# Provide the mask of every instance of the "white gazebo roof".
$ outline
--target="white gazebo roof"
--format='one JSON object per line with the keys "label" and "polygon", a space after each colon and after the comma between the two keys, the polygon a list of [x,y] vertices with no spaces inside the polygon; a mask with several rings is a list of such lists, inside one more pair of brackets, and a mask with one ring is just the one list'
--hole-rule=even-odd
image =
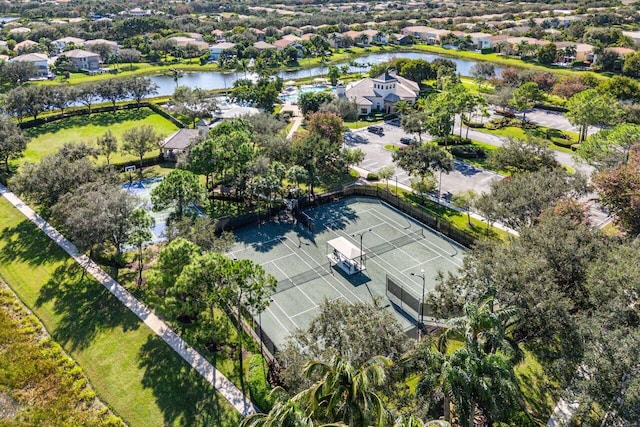
{"label": "white gazebo roof", "polygon": [[361,256],[361,252],[359,248],[344,237],[338,237],[327,242],[327,244],[344,256],[350,260],[356,259]]}

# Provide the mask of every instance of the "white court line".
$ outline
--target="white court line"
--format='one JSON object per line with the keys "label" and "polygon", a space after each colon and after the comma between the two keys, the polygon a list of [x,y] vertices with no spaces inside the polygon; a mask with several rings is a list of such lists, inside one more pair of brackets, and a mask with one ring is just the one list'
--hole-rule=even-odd
{"label": "white court line", "polygon": [[[315,307],[305,310],[299,313],[292,316],[291,317],[293,318],[301,315],[306,313],[310,311],[316,310],[319,306],[317,305],[315,305]],[[327,301],[331,302],[335,301],[339,299],[343,299],[344,298],[341,294],[341,296],[338,296],[335,298]]]}
{"label": "white court line", "polygon": [[[337,292],[341,295],[345,296],[345,299],[347,299],[344,293],[335,287],[324,275],[320,277],[326,282]],[[356,298],[359,302],[365,302],[361,299],[354,293],[340,282],[337,282]],[[301,250],[319,266],[323,266],[315,258],[306,253],[307,252],[300,248]],[[306,261],[296,253],[301,260],[308,266],[313,269],[312,265]],[[288,237],[285,238],[288,239]],[[285,244],[286,246],[286,241]]]}
{"label": "white court line", "polygon": [[[321,223],[325,228],[329,228],[328,226],[332,224],[340,221],[344,221],[346,215],[341,215],[343,216],[339,218],[331,221]],[[360,216],[367,213],[372,210],[374,210],[374,208],[370,208],[362,212],[355,214],[356,216]],[[311,219],[315,222],[318,218],[314,217]],[[313,208],[316,209],[318,208]]]}
{"label": "white court line", "polygon": [[[272,301],[279,309],[294,325],[297,329],[301,329],[300,328],[292,318],[288,315],[286,311],[282,309],[282,307],[278,304],[276,300],[272,298]],[[274,316],[278,321],[285,331],[289,332],[291,335],[291,331],[289,331],[289,328],[285,327],[278,319],[278,317],[274,315]]]}
{"label": "white court line", "polygon": [[441,255],[436,255],[436,256],[432,258],[425,261],[421,262],[415,266],[413,266],[402,271],[404,275],[406,271],[411,270],[412,270],[421,266],[421,265],[426,264],[439,258],[443,258],[442,257]]}
{"label": "white court line", "polygon": [[[452,254],[449,253],[436,244],[430,241],[425,237],[421,240],[417,240],[417,242],[428,249],[433,250],[433,248],[437,249],[436,253],[440,252],[446,254],[446,256],[441,254],[443,258],[447,260],[453,264],[457,267],[462,267],[461,263],[459,264],[451,259]],[[394,223],[401,228],[401,224],[389,217],[388,217],[380,212],[375,212],[374,215],[381,217],[388,219],[388,223]],[[428,227],[424,226],[418,222],[415,222],[417,226],[427,230],[427,231],[431,231],[432,229]],[[415,221],[411,217],[410,221]],[[405,232],[401,234],[406,234]],[[428,243],[426,244],[422,242]]]}
{"label": "white court line", "polygon": [[[262,265],[263,266],[270,263],[274,263],[277,261],[281,260],[285,258],[287,258],[293,255],[294,254],[290,253],[288,254],[283,256],[267,261],[260,265]],[[285,276],[286,278],[286,273]]]}
{"label": "white court line", "polygon": [[[395,249],[393,250],[398,250],[406,254],[407,256],[408,257],[412,259],[418,263],[422,262],[421,261],[402,249],[402,246],[399,246],[393,245]],[[374,234],[379,237],[384,241],[386,241],[386,239],[378,233],[372,232]],[[417,239],[413,239],[411,243],[420,241]]]}
{"label": "white court line", "polygon": [[[286,279],[292,282],[294,286],[293,286],[292,290],[296,288],[295,284],[287,274],[279,267],[275,264],[274,265],[279,271],[283,273]],[[301,290],[299,291],[315,306],[317,306],[313,300],[310,299],[308,295]]]}
{"label": "white court line", "polygon": [[[434,235],[439,237],[443,240],[448,242],[450,245],[466,251],[469,250],[459,243],[440,232],[427,225],[422,223],[416,219],[394,207],[388,203],[381,200],[379,202],[380,205],[388,208],[395,212],[402,217],[429,231]],[[426,239],[432,246],[434,246],[444,253],[449,256],[455,255],[456,254],[451,254],[436,244]],[[392,221],[398,223],[380,212],[376,211],[378,214],[390,219]]]}

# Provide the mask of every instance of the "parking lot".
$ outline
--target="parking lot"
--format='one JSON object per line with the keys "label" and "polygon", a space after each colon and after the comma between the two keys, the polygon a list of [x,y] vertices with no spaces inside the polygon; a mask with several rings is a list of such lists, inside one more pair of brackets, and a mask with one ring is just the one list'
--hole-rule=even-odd
{"label": "parking lot", "polygon": [[[406,133],[398,126],[385,123],[380,125],[383,129],[384,134],[380,135],[369,132],[366,128],[346,133],[345,138],[346,145],[353,148],[361,148],[365,153],[365,160],[358,166],[369,172],[376,172],[381,168],[388,165],[393,165],[392,152],[383,147],[389,144],[401,146],[400,138],[413,136]],[[442,196],[448,200],[453,194],[470,189],[480,193],[489,191],[491,182],[503,178],[498,174],[456,161],[455,170],[448,174],[442,174],[441,180],[442,184]],[[410,185],[410,177],[406,171],[396,168],[396,173],[392,180],[405,185]],[[427,135],[425,139],[431,139]]]}

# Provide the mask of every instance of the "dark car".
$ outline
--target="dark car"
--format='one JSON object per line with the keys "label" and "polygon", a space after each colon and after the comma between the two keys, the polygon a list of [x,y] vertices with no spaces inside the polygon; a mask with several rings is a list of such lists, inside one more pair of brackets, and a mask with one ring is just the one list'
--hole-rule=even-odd
{"label": "dark car", "polygon": [[380,126],[370,126],[366,129],[370,132],[379,135],[383,135],[383,128]]}
{"label": "dark car", "polygon": [[409,137],[402,137],[400,140],[401,143],[404,144],[413,144],[415,142],[413,138]]}

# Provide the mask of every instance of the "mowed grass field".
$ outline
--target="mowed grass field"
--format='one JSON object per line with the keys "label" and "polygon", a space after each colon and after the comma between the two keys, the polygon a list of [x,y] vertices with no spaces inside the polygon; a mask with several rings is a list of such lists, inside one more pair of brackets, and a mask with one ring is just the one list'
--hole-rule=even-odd
{"label": "mowed grass field", "polygon": [[54,339],[80,364],[99,396],[130,426],[199,425],[238,426],[240,416],[224,398],[220,395],[175,353],[103,287],[90,277],[83,275],[81,267],[5,200],[0,197],[0,276],[41,320]]}
{"label": "mowed grass field", "polygon": [[[24,153],[24,157],[17,160],[17,165],[25,162],[38,163],[41,158],[54,153],[66,143],[70,142],[75,143],[84,142],[88,145],[97,147],[96,139],[109,129],[117,137],[120,151],[111,157],[111,163],[138,160],[138,157],[121,151],[124,142],[122,136],[126,130],[144,125],[151,125],[155,131],[162,139],[179,129],[173,123],[147,108],[141,108],[132,110],[125,110],[72,117],[39,126],[25,131],[31,139]],[[159,148],[146,154],[145,158],[156,157],[159,153]],[[96,161],[100,164],[106,163],[106,158],[100,155]]]}

